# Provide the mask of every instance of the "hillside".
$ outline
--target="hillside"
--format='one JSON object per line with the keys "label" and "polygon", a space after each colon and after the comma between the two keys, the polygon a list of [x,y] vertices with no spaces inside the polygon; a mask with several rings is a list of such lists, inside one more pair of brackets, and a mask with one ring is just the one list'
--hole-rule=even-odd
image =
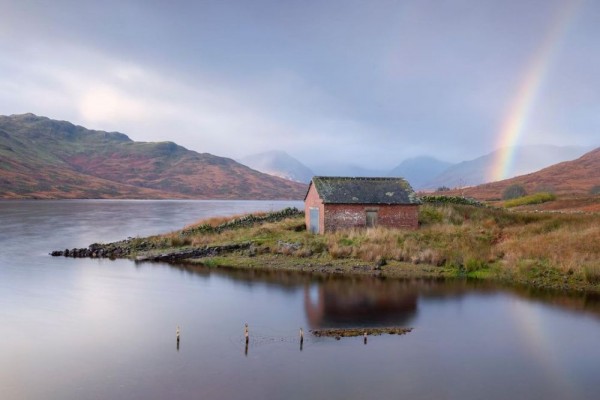
{"label": "hillside", "polygon": [[483,200],[489,200],[500,199],[505,188],[511,185],[516,184],[523,186],[528,193],[534,193],[538,191],[549,191],[563,195],[588,195],[593,187],[600,185],[600,147],[585,154],[578,159],[559,163],[536,172],[500,181],[462,189],[461,194]]}
{"label": "hillside", "polygon": [[241,163],[261,172],[271,175],[298,182],[308,183],[315,174],[306,166],[297,159],[282,151],[270,151],[248,156],[238,160]]}
{"label": "hillside", "polygon": [[[508,176],[512,177],[531,173],[563,161],[572,160],[593,149],[587,147],[575,146],[531,145],[529,146],[518,146],[511,149],[513,156],[512,166],[507,172]],[[497,162],[500,150],[493,152],[475,159],[461,162],[450,166],[438,175],[424,184],[421,188],[434,189],[444,186],[452,188],[478,185],[489,182],[490,172]]]}
{"label": "hillside", "polygon": [[63,121],[58,121],[29,114],[20,115],[0,116],[0,198],[186,198],[209,199],[302,199],[305,193],[306,185],[267,175],[251,169],[230,159],[188,150],[171,142],[134,142],[124,134],[91,130]]}

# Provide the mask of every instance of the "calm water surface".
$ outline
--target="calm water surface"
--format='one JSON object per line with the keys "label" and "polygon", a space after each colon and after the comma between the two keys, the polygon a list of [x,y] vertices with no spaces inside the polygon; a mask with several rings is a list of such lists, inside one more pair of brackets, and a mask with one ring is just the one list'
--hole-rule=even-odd
{"label": "calm water surface", "polygon": [[[600,398],[600,300],[592,297],[496,288],[483,284],[393,281],[370,278],[333,278],[295,274],[180,267],[124,261],[54,258],[47,255],[48,251],[174,230],[203,217],[259,210],[273,210],[300,203],[284,202],[174,201],[1,201],[0,206],[0,399],[390,399],[593,399]],[[360,338],[313,338],[307,330],[320,327],[378,326],[390,325],[414,327],[408,335],[370,337],[366,346]],[[243,328],[246,321],[251,329],[249,347],[244,345]],[[300,326],[307,332],[302,348],[297,340]],[[175,326],[181,325],[181,343],[176,347]]]}

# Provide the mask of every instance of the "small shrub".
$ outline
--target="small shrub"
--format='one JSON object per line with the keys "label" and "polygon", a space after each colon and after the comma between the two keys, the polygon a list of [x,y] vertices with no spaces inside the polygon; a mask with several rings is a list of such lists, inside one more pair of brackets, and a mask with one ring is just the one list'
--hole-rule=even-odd
{"label": "small shrub", "polygon": [[437,223],[441,223],[443,219],[443,215],[437,208],[430,206],[422,206],[419,212],[419,223],[423,225],[433,224]]}
{"label": "small shrub", "polygon": [[600,194],[600,185],[596,185],[591,188],[589,193],[593,195],[597,195]]}
{"label": "small shrub", "polygon": [[442,187],[439,187],[435,190],[438,192],[450,191],[451,189],[449,187],[445,186],[440,186]]}
{"label": "small shrub", "polygon": [[509,200],[514,199],[525,196],[527,193],[523,186],[516,184],[515,184],[508,186],[503,192],[502,199],[505,200]]}
{"label": "small shrub", "polygon": [[467,272],[472,272],[481,270],[487,268],[488,264],[484,261],[470,258],[465,262],[464,269]]}

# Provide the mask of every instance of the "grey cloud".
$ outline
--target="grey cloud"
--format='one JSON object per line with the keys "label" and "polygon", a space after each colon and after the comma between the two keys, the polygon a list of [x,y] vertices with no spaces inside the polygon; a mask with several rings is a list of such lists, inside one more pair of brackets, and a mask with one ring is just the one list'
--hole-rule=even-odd
{"label": "grey cloud", "polygon": [[[405,158],[425,153],[453,162],[492,152],[501,126],[526,69],[556,15],[569,2],[559,1],[331,1],[193,1],[105,1],[101,2],[55,1],[50,8],[45,1],[1,1],[0,28],[0,105],[2,113],[34,112],[96,128],[123,131],[137,140],[173,140],[189,148],[237,158],[253,152],[274,149],[288,150],[309,165],[348,161],[376,169],[391,168]],[[600,92],[591,89],[600,85],[600,54],[597,50],[599,4],[584,1],[579,8],[550,65],[522,136],[523,143],[538,143],[595,145],[598,141]]]}

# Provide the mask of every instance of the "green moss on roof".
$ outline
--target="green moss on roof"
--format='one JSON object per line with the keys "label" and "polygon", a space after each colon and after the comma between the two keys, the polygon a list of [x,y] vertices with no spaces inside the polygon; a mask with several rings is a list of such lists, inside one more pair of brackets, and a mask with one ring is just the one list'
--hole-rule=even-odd
{"label": "green moss on roof", "polygon": [[311,184],[315,186],[317,192],[324,203],[351,204],[420,204],[420,201],[407,181],[402,178],[378,178],[356,177],[328,177],[318,176],[313,178]]}

